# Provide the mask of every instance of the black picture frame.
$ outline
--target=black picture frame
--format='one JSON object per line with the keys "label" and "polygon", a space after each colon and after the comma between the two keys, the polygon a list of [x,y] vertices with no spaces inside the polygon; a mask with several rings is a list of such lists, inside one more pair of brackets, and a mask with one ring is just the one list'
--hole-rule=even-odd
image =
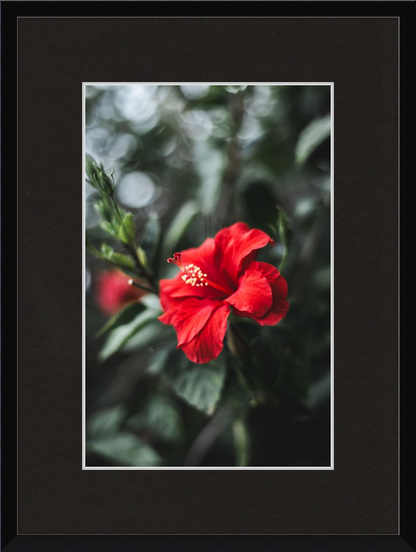
{"label": "black picture frame", "polygon": [[[237,4],[231,2],[213,3],[163,2],[2,2],[2,273],[2,426],[1,550],[13,551],[54,550],[227,551],[318,550],[405,551],[416,550],[415,513],[416,418],[415,397],[415,259],[414,254],[415,160],[415,2],[264,2]],[[69,231],[68,221],[80,219],[81,205],[69,199],[62,224],[50,206],[60,211],[68,182],[81,177],[81,79],[92,81],[107,65],[115,71],[107,80],[117,81],[117,66],[127,64],[117,57],[123,48],[102,32],[94,33],[93,18],[105,19],[108,30],[121,17],[130,27],[119,39],[121,44],[130,36],[133,18],[145,20],[148,36],[156,37],[151,43],[173,39],[179,53],[189,53],[159,71],[150,52],[140,54],[147,80],[175,81],[179,65],[189,65],[179,79],[209,81],[214,73],[220,81],[227,73],[235,81],[232,65],[240,45],[245,20],[253,21],[253,35],[247,37],[251,50],[246,62],[255,78],[263,73],[254,64],[264,58],[264,67],[271,67],[270,39],[263,39],[258,19],[287,21],[287,41],[292,44],[291,20],[314,20],[316,35],[311,34],[311,50],[287,51],[287,57],[304,63],[323,47],[319,21],[327,21],[327,39],[336,38],[336,29],[330,30],[331,20],[360,19],[381,21],[375,36],[384,40],[383,22],[386,18],[397,21],[400,56],[398,82],[383,81],[386,87],[399,85],[400,151],[398,147],[394,118],[384,126],[382,152],[390,146],[399,152],[399,209],[395,209],[394,195],[382,194],[374,209],[382,212],[387,235],[374,236],[381,223],[374,217],[367,226],[351,224],[351,248],[357,261],[353,268],[362,275],[372,275],[371,267],[359,267],[367,248],[360,244],[369,242],[376,253],[381,253],[379,242],[384,239],[386,255],[394,264],[386,269],[394,279],[388,302],[394,335],[400,340],[386,348],[384,329],[379,340],[371,326],[357,345],[357,357],[363,350],[362,363],[370,367],[373,358],[366,338],[388,354],[396,348],[400,359],[398,388],[400,404],[397,431],[399,455],[398,533],[349,533],[323,534],[319,531],[285,534],[262,530],[261,517],[269,514],[265,506],[273,504],[270,496],[263,504],[261,497],[240,504],[244,519],[253,519],[247,534],[216,522],[217,531],[205,533],[195,520],[183,524],[190,529],[179,534],[172,530],[159,533],[153,529],[161,522],[159,508],[166,496],[152,496],[147,508],[155,514],[149,533],[142,529],[136,534],[101,534],[99,519],[104,509],[107,516],[114,505],[97,502],[90,520],[78,519],[65,500],[48,503],[49,487],[63,473],[70,487],[75,471],[81,468],[81,387],[76,395],[80,378],[71,374],[77,362],[69,356],[62,366],[56,366],[64,340],[59,331],[48,335],[42,324],[42,310],[36,314],[40,326],[34,328],[31,311],[37,282],[24,268],[38,269],[39,255],[30,257],[35,236],[52,236],[36,247],[45,247],[54,260],[50,281],[56,297],[69,297],[68,302],[52,301],[45,320],[60,330],[71,345],[81,339],[77,313],[68,306],[80,298],[81,236],[66,246],[79,258],[79,266],[67,260],[68,252],[50,248],[56,245],[55,232]],[[43,452],[43,432],[50,431],[75,412],[73,427],[66,440],[79,449],[78,462],[66,462],[62,448],[47,451],[51,462],[39,467]],[[67,19],[66,32],[41,33],[35,28],[26,45],[26,66],[19,66],[18,40],[22,41],[21,21],[30,19],[48,21],[52,30],[54,18]],[[207,43],[212,46],[212,55],[195,64],[200,48],[194,51],[189,41],[196,36],[178,32],[181,24],[195,17]],[[26,76],[32,58],[34,74],[52,75],[29,118],[21,119],[32,92]],[[36,392],[37,370],[41,390],[62,388],[76,403],[70,413],[62,410],[62,394],[53,400],[44,398],[49,407],[44,412]],[[220,26],[215,30],[204,23],[214,17],[234,24],[236,44],[230,51],[222,50],[224,35]],[[33,529],[18,534],[19,502],[32,493]],[[378,55],[393,67],[397,58],[385,45],[370,40],[376,67],[380,67]],[[344,64],[351,54],[360,72],[360,57],[367,55],[351,42],[346,45],[345,58],[334,60],[328,52],[328,63]],[[177,496],[189,480],[184,472],[175,481],[161,475],[168,496]],[[62,146],[52,142],[51,127],[40,116],[47,105],[53,125],[62,125]],[[363,289],[374,289],[374,296],[366,298],[362,289],[356,290],[361,304],[368,300],[371,309],[381,297],[382,287],[375,281]],[[335,180],[343,152],[339,153],[337,89],[335,81]],[[60,526],[60,519],[76,519],[75,529],[47,534],[43,528],[49,524]],[[57,179],[56,198],[50,201],[42,195],[42,182],[53,176]],[[59,74],[72,73],[80,92],[60,88]],[[33,364],[34,374],[16,372],[18,363],[28,364],[30,358],[44,358],[44,364]],[[388,406],[393,404],[387,384],[389,378],[384,378],[377,397],[384,395]],[[345,276],[336,280],[344,266],[341,261],[335,269],[335,285],[345,286]],[[353,423],[360,432],[360,415],[351,421],[336,419],[344,427]],[[205,481],[202,490],[221,485],[219,477]],[[325,62],[316,67],[316,80],[323,80]],[[18,196],[15,183],[35,183],[37,188],[20,188]],[[38,142],[51,145],[48,156],[38,150]],[[362,399],[376,386],[356,389]],[[30,470],[43,476],[41,483],[30,480]],[[79,24],[88,20],[90,27],[78,36]],[[355,217],[362,217],[366,211],[357,203]],[[72,32],[76,40],[65,46],[62,42]],[[27,513],[19,513],[27,528],[31,527]],[[97,72],[91,77],[91,61],[95,55]],[[79,119],[70,125],[67,111],[76,118],[79,109]],[[34,334],[30,343],[25,339],[30,325]],[[31,415],[41,428],[34,435]],[[239,491],[238,481],[234,477],[230,490]],[[353,204],[347,202],[343,208],[351,215]],[[386,483],[380,478],[372,488],[382,487]],[[184,514],[194,506],[181,503]],[[369,194],[364,191],[358,200],[366,202]],[[267,474],[261,482],[265,489],[270,480]],[[376,418],[371,418],[376,431],[381,431]],[[43,90],[37,81],[33,81],[33,90]],[[47,426],[50,415],[60,420]],[[351,393],[355,383],[351,380],[346,393]],[[56,82],[57,89],[49,93],[51,82]],[[356,328],[344,335],[357,337]],[[67,307],[69,313],[65,322],[61,316]],[[363,417],[369,410],[363,400]],[[295,70],[284,80],[294,80]],[[358,93],[353,107],[363,99]],[[86,520],[92,529],[81,529]],[[247,476],[240,484],[252,484]],[[341,322],[336,323],[336,333],[341,331]],[[339,515],[349,515],[340,506]],[[83,503],[77,504],[82,518]],[[221,59],[225,68],[216,69]],[[374,163],[374,158],[369,154],[368,163]],[[18,149],[16,137],[22,136]]]}

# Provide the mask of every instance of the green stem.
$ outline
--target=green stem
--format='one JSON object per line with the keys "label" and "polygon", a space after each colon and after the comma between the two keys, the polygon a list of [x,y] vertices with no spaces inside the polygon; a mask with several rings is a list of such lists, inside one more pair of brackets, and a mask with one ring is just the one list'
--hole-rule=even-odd
{"label": "green stem", "polygon": [[247,466],[249,462],[249,436],[243,413],[243,415],[241,418],[234,421],[233,426],[234,442],[236,455],[237,465],[241,467]]}
{"label": "green stem", "polygon": [[241,126],[244,114],[243,101],[241,92],[231,96],[230,105],[230,113],[231,117],[230,128],[230,140],[226,150],[226,168],[223,175],[221,190],[217,205],[216,213],[215,214],[217,219],[224,220],[228,217],[233,206],[233,198],[238,178],[241,171],[241,149],[237,137],[238,130]]}
{"label": "green stem", "polygon": [[286,264],[288,253],[288,248],[285,244],[284,246],[284,250],[281,262],[280,261],[279,269],[278,267],[279,272],[282,272]]}
{"label": "green stem", "polygon": [[132,255],[137,266],[142,272],[144,276],[155,291],[152,291],[157,294],[158,294],[158,288],[157,284],[155,280],[149,271],[144,267],[140,261],[137,251],[136,247],[131,249],[130,248],[126,246],[126,247],[130,253]]}
{"label": "green stem", "polygon": [[[254,383],[249,376],[245,375],[242,370],[250,361],[250,352],[244,336],[235,324],[231,321],[227,333],[227,341],[228,349],[232,357],[233,362],[240,384],[242,387],[252,399],[253,403],[257,403],[256,391],[254,387]],[[251,370],[247,370],[248,373]]]}
{"label": "green stem", "polygon": [[112,193],[111,198],[114,208],[115,212],[118,218],[121,225],[123,224],[123,219],[122,219],[120,211],[118,205],[115,200],[114,197],[114,193],[113,195]]}
{"label": "green stem", "polygon": [[[133,246],[126,244],[124,244],[125,249],[132,255],[137,267],[141,272],[143,274],[138,274],[144,276],[152,287],[153,288],[152,292],[158,294],[158,287],[154,279],[151,274],[141,262],[137,253],[136,244]],[[123,222],[120,211],[118,205],[114,199],[114,196],[112,196],[113,205],[114,205],[117,216],[121,225]]]}
{"label": "green stem", "polygon": [[156,294],[158,293],[156,289],[148,287],[138,283],[131,279],[129,280],[129,284],[148,292]]}
{"label": "green stem", "polygon": [[105,260],[103,261],[108,261],[108,259],[98,250],[90,243],[87,237],[86,238],[86,249],[95,256],[100,259]]}
{"label": "green stem", "polygon": [[[153,293],[158,294],[158,287],[157,283],[151,274],[141,262],[138,255],[136,245],[135,243],[131,244],[127,244],[123,243],[125,249],[133,258],[136,265],[137,271],[139,276],[146,278],[151,287],[143,286],[135,283],[136,286]],[[109,195],[111,202],[113,206],[113,210],[121,226],[123,225],[123,219],[118,205],[114,197],[114,189]],[[93,253],[101,257],[97,251]]]}

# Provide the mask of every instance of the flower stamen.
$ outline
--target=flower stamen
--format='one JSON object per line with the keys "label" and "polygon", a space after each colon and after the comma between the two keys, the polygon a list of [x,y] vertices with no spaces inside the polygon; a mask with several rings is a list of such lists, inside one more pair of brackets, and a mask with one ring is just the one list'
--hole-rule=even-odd
{"label": "flower stamen", "polygon": [[184,266],[181,260],[182,253],[174,253],[173,257],[167,259],[167,262],[175,264],[184,273],[181,277],[185,284],[191,285],[193,287],[201,287],[210,286],[226,294],[230,292],[223,287],[207,279],[207,274],[202,271],[200,267],[192,263]]}

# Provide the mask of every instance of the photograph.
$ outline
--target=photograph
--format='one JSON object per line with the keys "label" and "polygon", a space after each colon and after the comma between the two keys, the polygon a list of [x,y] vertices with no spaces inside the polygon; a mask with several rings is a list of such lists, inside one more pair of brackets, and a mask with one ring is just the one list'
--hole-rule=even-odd
{"label": "photograph", "polygon": [[132,83],[92,82],[82,84],[83,134],[83,256],[83,318],[82,469],[113,469],[249,469],[334,470],[333,261],[333,227],[334,83]]}
{"label": "photograph", "polygon": [[12,552],[67,550],[174,552],[193,549],[199,552],[305,551],[416,552],[415,513],[415,402],[414,337],[414,261],[400,238],[414,235],[414,80],[415,2],[350,2],[335,16],[328,3],[269,3],[261,13],[225,13],[222,5],[192,11],[172,2],[167,9],[149,2],[106,2],[106,10],[87,2],[57,10],[54,3],[5,2],[1,12],[7,50],[2,92],[4,133],[2,163],[3,236],[16,234],[17,247],[6,241],[2,276],[5,305],[2,378],[2,523],[0,548]]}

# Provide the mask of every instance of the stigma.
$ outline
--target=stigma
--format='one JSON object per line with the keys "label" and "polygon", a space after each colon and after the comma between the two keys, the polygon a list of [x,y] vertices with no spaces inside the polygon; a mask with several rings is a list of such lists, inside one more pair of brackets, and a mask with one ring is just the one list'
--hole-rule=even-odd
{"label": "stigma", "polygon": [[168,258],[167,261],[168,263],[172,263],[179,267],[183,274],[181,278],[185,283],[194,287],[201,287],[208,286],[209,282],[206,280],[207,274],[202,271],[200,267],[192,263],[184,266],[181,260],[181,253],[174,253],[173,258]]}

